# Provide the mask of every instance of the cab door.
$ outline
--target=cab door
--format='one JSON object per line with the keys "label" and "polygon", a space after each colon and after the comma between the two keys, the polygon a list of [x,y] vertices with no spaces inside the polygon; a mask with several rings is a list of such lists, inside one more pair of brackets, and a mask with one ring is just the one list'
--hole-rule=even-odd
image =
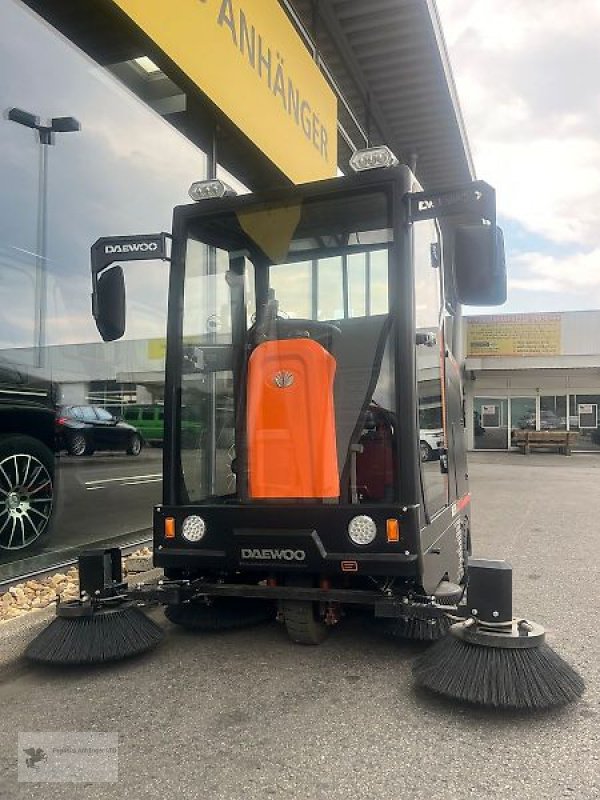
{"label": "cab door", "polygon": [[415,283],[416,352],[418,405],[421,450],[420,455],[422,492],[426,515],[429,520],[449,505],[448,475],[442,471],[440,456],[448,446],[448,432],[446,428],[446,404],[445,400],[443,360],[445,356],[444,332],[442,322],[443,307],[442,280],[438,254],[440,246],[436,224],[429,219],[413,223],[413,252]]}

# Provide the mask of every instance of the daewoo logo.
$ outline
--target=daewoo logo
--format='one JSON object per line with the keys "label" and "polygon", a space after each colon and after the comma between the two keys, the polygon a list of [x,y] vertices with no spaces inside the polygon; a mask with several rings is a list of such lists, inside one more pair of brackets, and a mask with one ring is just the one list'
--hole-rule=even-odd
{"label": "daewoo logo", "polygon": [[282,370],[275,374],[273,378],[273,384],[279,388],[287,388],[293,385],[295,378],[292,372]]}
{"label": "daewoo logo", "polygon": [[245,560],[260,560],[283,561],[303,561],[307,558],[304,550],[284,549],[271,549],[241,548],[241,558]]}
{"label": "daewoo logo", "polygon": [[120,244],[107,244],[105,247],[105,254],[122,253],[149,252],[158,250],[158,244],[155,242],[138,242],[140,243]]}

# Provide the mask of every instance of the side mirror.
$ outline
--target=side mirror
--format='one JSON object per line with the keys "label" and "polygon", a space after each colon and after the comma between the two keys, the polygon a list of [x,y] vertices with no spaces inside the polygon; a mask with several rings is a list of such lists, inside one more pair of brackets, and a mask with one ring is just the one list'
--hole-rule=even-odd
{"label": "side mirror", "polygon": [[503,237],[501,229],[491,225],[459,225],[455,230],[453,267],[457,298],[461,303],[469,305],[502,305],[507,299],[507,281]]}
{"label": "side mirror", "polygon": [[125,284],[122,267],[117,265],[106,270],[99,275],[95,292],[92,297],[93,313],[99,333],[104,341],[113,341],[122,337],[125,331],[126,309]]}
{"label": "side mirror", "polygon": [[150,260],[156,259],[171,260],[167,254],[167,233],[154,234],[108,237],[100,237],[91,247],[92,299],[92,311],[99,333],[104,341],[113,341],[122,337],[125,331],[126,303],[123,271],[121,266],[110,266],[117,260],[121,261]]}

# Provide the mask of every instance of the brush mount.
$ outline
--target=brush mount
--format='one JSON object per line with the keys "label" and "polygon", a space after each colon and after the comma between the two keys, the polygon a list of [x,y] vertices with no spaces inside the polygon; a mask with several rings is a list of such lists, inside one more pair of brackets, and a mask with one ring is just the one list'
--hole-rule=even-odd
{"label": "brush mount", "polygon": [[468,579],[467,602],[464,609],[467,619],[452,626],[449,631],[455,637],[471,644],[506,649],[521,649],[538,647],[545,641],[545,630],[541,625],[522,619],[513,618],[512,609],[512,566],[506,561],[469,558],[468,566]]}
{"label": "brush mount", "polygon": [[78,566],[80,593],[80,600],[57,602],[56,615],[63,618],[90,617],[101,608],[115,607],[123,604],[128,598],[128,585],[123,580],[121,552],[120,548],[108,548],[83,551],[78,558]]}
{"label": "brush mount", "polygon": [[545,641],[545,630],[541,625],[524,620],[515,619],[508,623],[493,626],[480,622],[472,617],[462,622],[457,623],[450,628],[450,633],[455,637],[471,644],[498,648],[515,649],[523,649],[537,647]]}

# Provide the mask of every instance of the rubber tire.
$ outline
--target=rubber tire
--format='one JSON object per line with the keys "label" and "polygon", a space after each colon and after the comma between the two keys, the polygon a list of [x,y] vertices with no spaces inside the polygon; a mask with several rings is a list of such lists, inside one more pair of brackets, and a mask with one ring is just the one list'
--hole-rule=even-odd
{"label": "rubber tire", "polygon": [[[50,516],[42,533],[32,542],[20,551],[24,553],[34,550],[41,542],[45,540],[52,530],[56,505],[55,459],[55,455],[44,443],[30,436],[12,435],[0,439],[0,462],[7,456],[17,453],[26,453],[34,456],[47,468],[52,480],[52,508]],[[0,560],[3,553],[15,551],[0,548]]]}
{"label": "rubber tire", "polygon": [[433,457],[433,451],[427,442],[421,441],[419,446],[421,462],[423,463],[431,461]]}
{"label": "rubber tire", "polygon": [[[91,454],[94,450],[90,447],[89,443],[84,434],[80,433],[76,433],[69,436],[67,443],[67,450],[70,455],[77,457],[81,457],[85,455]],[[84,449],[80,452],[76,452],[74,449],[74,441],[78,438],[83,439],[84,443]]]}
{"label": "rubber tire", "polygon": [[[131,436],[126,452],[128,455],[136,457],[140,455],[143,449],[144,444],[142,439],[140,435],[136,433]],[[134,442],[139,442],[139,448],[136,453],[134,450]]]}
{"label": "rubber tire", "polygon": [[188,630],[211,632],[209,631],[230,630],[255,625],[272,620],[275,616],[275,611],[272,602],[250,598],[227,598],[215,598],[211,605],[201,602],[191,602],[178,605],[166,606],[164,612],[169,621]]}
{"label": "rubber tire", "polygon": [[[301,645],[314,646],[321,644],[327,637],[329,633],[329,627],[319,618],[318,604],[308,601],[296,601],[289,600],[281,602],[281,608],[288,636],[294,642]],[[290,576],[286,582],[287,586],[306,586],[306,582],[299,576]]]}

